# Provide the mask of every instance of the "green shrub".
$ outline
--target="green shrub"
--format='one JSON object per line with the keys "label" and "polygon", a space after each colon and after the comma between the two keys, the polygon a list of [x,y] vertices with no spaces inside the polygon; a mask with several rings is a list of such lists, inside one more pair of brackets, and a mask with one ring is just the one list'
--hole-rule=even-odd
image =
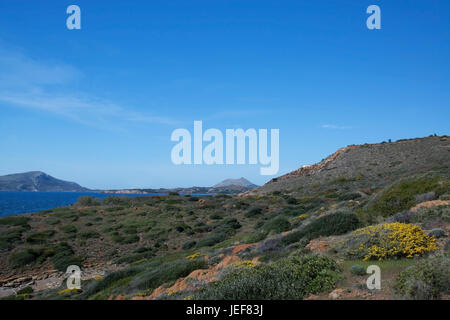
{"label": "green shrub", "polygon": [[80,206],[97,206],[101,204],[99,200],[100,199],[95,198],[91,196],[80,196],[78,199],[76,204]]}
{"label": "green shrub", "polygon": [[213,246],[216,244],[226,240],[228,237],[226,233],[222,232],[216,232],[218,233],[213,233],[201,240],[197,243],[196,247],[199,248],[207,246]]}
{"label": "green shrub", "polygon": [[252,207],[254,208],[250,208],[245,214],[245,217],[250,218],[261,215],[262,213],[262,208],[256,207]]}
{"label": "green shrub", "polygon": [[85,240],[87,239],[94,238],[99,238],[100,236],[100,234],[98,232],[94,231],[83,231],[85,232],[81,232],[78,234],[78,238]]}
{"label": "green shrub", "polygon": [[129,268],[113,272],[105,276],[93,286],[87,289],[84,295],[88,297],[95,294],[112,286],[113,284],[118,282],[123,279],[133,276],[142,271],[139,267],[131,267]]}
{"label": "green shrub", "polygon": [[310,240],[321,236],[340,235],[356,229],[362,226],[362,224],[358,217],[354,213],[341,212],[337,212],[317,219],[313,221],[300,230],[288,234],[282,238],[282,243],[286,245],[298,241],[303,238]]}
{"label": "green shrub", "polygon": [[25,230],[22,228],[18,228],[20,229],[15,229],[3,231],[0,234],[0,249],[9,249],[12,247],[13,243],[18,242],[22,239],[22,234]]}
{"label": "green shrub", "polygon": [[325,201],[319,198],[315,197],[312,198],[305,198],[299,201],[298,200],[298,205],[296,207],[298,215],[299,214],[310,212],[314,211],[327,204],[326,203]]}
{"label": "green shrub", "polygon": [[376,212],[380,215],[386,217],[413,207],[416,203],[416,195],[418,195],[432,191],[435,191],[437,196],[444,192],[448,187],[449,183],[448,179],[442,181],[442,179],[438,177],[425,177],[421,178],[411,179],[400,182],[386,189],[381,195],[369,208],[370,211]]}
{"label": "green shrub", "polygon": [[359,265],[352,265],[350,268],[350,273],[354,275],[362,276],[367,274],[366,271],[366,270],[363,266]]}
{"label": "green shrub", "polygon": [[297,201],[298,200],[293,197],[289,196],[288,198],[287,196],[286,202],[291,205],[294,205],[298,203]]}
{"label": "green shrub", "polygon": [[234,230],[238,229],[242,227],[238,220],[235,218],[227,218],[222,222],[221,227],[224,229],[230,229]]}
{"label": "green shrub", "polygon": [[162,264],[156,267],[152,268],[143,275],[137,280],[137,288],[141,290],[152,290],[165,283],[171,282],[188,275],[193,271],[199,269],[203,269],[207,268],[207,264],[204,259],[198,259],[190,260],[183,259],[175,261]]}
{"label": "green shrub", "polygon": [[291,225],[287,219],[281,216],[279,216],[270,220],[266,223],[264,224],[263,229],[268,232],[279,233],[290,230],[291,226]]}
{"label": "green shrub", "polygon": [[27,225],[30,219],[29,217],[19,216],[7,216],[9,217],[0,218],[0,225],[17,226],[23,226]]}
{"label": "green shrub", "polygon": [[424,222],[438,220],[445,222],[450,223],[450,205],[440,205],[442,206],[438,206],[427,208],[422,208],[417,211],[416,212],[413,216],[412,219],[413,222]]}
{"label": "green shrub", "polygon": [[335,262],[328,257],[312,256],[291,257],[269,264],[259,264],[253,267],[241,268],[238,267],[226,275],[223,279],[213,282],[199,290],[195,295],[195,299],[206,300],[267,300],[271,299],[276,300],[296,300],[305,298],[310,294],[315,294],[332,289],[335,285],[336,281],[340,279],[339,268]]}
{"label": "green shrub", "polygon": [[60,230],[66,233],[75,233],[77,232],[77,228],[75,226],[71,225],[65,225],[60,227]]}
{"label": "green shrub", "polygon": [[118,233],[119,232],[115,232],[111,235],[111,239],[115,242],[121,244],[128,244],[135,243],[139,241],[139,236],[136,234],[132,234],[123,236]]}
{"label": "green shrub", "polygon": [[130,198],[125,196],[109,196],[103,199],[103,204],[108,205],[129,205],[130,203]]}
{"label": "green shrub", "polygon": [[209,215],[209,218],[213,220],[219,220],[223,219],[223,216],[221,214],[217,213],[212,213],[214,214]]}
{"label": "green shrub", "polygon": [[26,287],[25,287],[17,291],[18,296],[19,295],[28,294],[32,294],[34,292],[32,288],[33,287],[28,286]]}
{"label": "green shrub", "polygon": [[43,231],[30,234],[26,239],[26,242],[33,244],[44,243],[55,234],[55,231],[53,230],[47,230]]}
{"label": "green shrub", "polygon": [[66,242],[61,242],[56,245],[54,249],[54,254],[50,257],[50,261],[51,261],[54,267],[60,271],[65,272],[68,266],[72,265],[76,265],[81,267],[82,261],[81,257],[73,256],[74,252],[70,246]]}
{"label": "green shrub", "polygon": [[254,243],[259,242],[263,240],[268,236],[268,232],[262,231],[256,231],[252,233],[251,233],[248,238],[247,237],[246,243]]}
{"label": "green shrub", "polygon": [[25,249],[27,250],[20,251],[12,254],[9,259],[9,263],[13,268],[22,267],[29,264],[34,263],[42,253],[40,250],[32,249]]}
{"label": "green shrub", "polygon": [[438,299],[444,294],[446,295],[450,294],[450,257],[447,253],[446,255],[439,255],[424,259],[417,263],[416,265],[409,267],[400,274],[396,281],[394,288],[397,294],[407,299],[427,300]]}
{"label": "green shrub", "polygon": [[193,248],[197,243],[197,242],[193,240],[188,240],[190,241],[185,242],[182,247],[183,250],[187,250]]}
{"label": "green shrub", "polygon": [[357,199],[361,197],[361,194],[357,193],[347,193],[339,195],[338,200],[342,201],[346,201],[353,200]]}

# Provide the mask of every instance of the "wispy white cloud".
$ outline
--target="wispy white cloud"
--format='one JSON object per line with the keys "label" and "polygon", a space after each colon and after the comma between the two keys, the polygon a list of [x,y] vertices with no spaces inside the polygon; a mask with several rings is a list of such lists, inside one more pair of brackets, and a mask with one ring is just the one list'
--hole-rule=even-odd
{"label": "wispy white cloud", "polygon": [[82,92],[73,92],[71,85],[84,76],[77,68],[63,63],[45,62],[34,60],[20,53],[8,51],[0,47],[0,92],[0,101],[11,106],[41,110],[53,114],[87,125],[104,128],[117,128],[116,124],[120,121],[122,127],[126,123],[152,123],[170,125],[178,123],[174,118],[142,113],[100,97]]}
{"label": "wispy white cloud", "polygon": [[352,129],[352,127],[350,126],[345,126],[330,124],[324,124],[320,127],[326,129],[335,129],[339,130]]}

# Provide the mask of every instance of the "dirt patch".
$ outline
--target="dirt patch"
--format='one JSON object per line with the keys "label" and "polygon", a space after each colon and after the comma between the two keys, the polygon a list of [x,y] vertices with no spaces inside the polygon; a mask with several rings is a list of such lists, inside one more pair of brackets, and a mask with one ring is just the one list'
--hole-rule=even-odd
{"label": "dirt patch", "polygon": [[421,208],[428,208],[445,205],[450,205],[450,200],[433,200],[431,201],[427,201],[419,204],[410,209],[410,211],[415,212]]}

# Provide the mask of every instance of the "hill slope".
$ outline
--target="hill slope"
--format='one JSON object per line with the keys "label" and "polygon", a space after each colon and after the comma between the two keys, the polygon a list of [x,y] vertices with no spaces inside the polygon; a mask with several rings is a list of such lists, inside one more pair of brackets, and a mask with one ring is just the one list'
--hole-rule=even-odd
{"label": "hill slope", "polygon": [[51,192],[49,191],[58,192],[79,192],[88,191],[89,189],[82,187],[74,182],[70,182],[57,179],[43,172],[37,171],[0,176],[0,191],[32,191]]}
{"label": "hill slope", "polygon": [[333,184],[333,182],[346,182],[354,187],[363,188],[369,188],[373,186],[384,186],[399,178],[430,171],[447,172],[450,167],[450,138],[446,136],[440,137],[432,137],[402,140],[396,142],[358,145],[351,145],[340,149],[317,164],[306,166],[282,176],[273,179],[263,186],[248,192],[252,194],[261,194],[275,191],[286,190],[307,192],[312,186]]}
{"label": "hill slope", "polygon": [[[176,195],[131,198],[123,197],[109,197],[100,201],[90,201],[85,197],[76,204],[28,215],[13,216],[0,219],[0,297],[9,295],[6,299],[208,299],[382,299],[448,299],[450,255],[450,190],[449,137],[430,137],[380,144],[348,147],[340,150],[318,164],[297,170],[243,195],[185,196]],[[81,267],[85,276],[81,291],[67,291],[64,280],[66,267],[74,264]],[[383,279],[381,290],[366,290],[366,267],[376,263],[382,269]],[[14,293],[30,285],[34,292],[26,296]],[[414,289],[418,282],[422,289],[418,291]]]}

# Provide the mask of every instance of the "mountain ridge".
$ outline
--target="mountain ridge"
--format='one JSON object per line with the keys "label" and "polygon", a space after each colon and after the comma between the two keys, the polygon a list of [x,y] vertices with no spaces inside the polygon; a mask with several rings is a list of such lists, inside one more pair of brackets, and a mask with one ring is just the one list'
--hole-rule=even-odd
{"label": "mountain ridge", "polygon": [[433,169],[443,171],[447,170],[450,166],[450,137],[445,136],[431,136],[422,138],[402,139],[392,142],[385,142],[372,144],[350,145],[339,149],[321,161],[315,164],[301,167],[284,175],[272,179],[262,186],[249,191],[244,194],[262,194],[282,190],[297,190],[302,189],[306,190],[314,185],[332,183],[339,180],[348,180],[362,188],[368,188],[372,185],[387,185],[390,181],[390,176],[404,176]]}
{"label": "mountain ridge", "polygon": [[91,189],[85,188],[74,182],[66,181],[55,178],[41,171],[30,171],[28,172],[11,174],[0,176],[0,191],[20,191],[43,192],[82,192],[89,191]]}

